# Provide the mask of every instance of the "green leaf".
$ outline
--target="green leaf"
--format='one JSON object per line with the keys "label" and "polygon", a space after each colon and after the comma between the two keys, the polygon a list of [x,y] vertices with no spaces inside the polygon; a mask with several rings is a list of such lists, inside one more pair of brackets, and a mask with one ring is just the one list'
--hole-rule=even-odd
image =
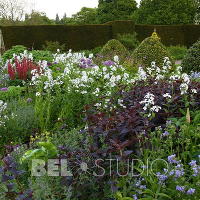
{"label": "green leaf", "polygon": [[158,196],[167,197],[165,198],[173,199],[171,197],[163,193],[157,193]]}

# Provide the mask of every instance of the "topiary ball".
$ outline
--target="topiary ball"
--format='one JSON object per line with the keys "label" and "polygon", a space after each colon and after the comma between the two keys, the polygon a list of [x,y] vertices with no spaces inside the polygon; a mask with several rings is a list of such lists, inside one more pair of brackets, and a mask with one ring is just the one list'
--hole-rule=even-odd
{"label": "topiary ball", "polygon": [[163,64],[164,58],[167,57],[169,58],[172,63],[172,60],[168,51],[167,52],[167,48],[161,43],[160,39],[156,33],[157,32],[154,32],[151,37],[149,37],[142,41],[142,42],[135,50],[132,55],[133,60],[138,64],[144,66],[144,67],[148,67],[151,66],[151,62],[155,61],[157,66],[160,66],[160,68]]}
{"label": "topiary ball", "polygon": [[115,39],[111,39],[113,40],[108,41],[103,47],[99,53],[99,57],[100,57],[102,61],[111,60],[113,60],[114,56],[119,56],[119,60],[121,64],[129,54],[129,52],[122,43]]}
{"label": "topiary ball", "polygon": [[182,67],[184,72],[190,73],[191,71],[198,72],[200,71],[200,38],[197,42],[192,45],[193,46],[189,48],[182,62]]}

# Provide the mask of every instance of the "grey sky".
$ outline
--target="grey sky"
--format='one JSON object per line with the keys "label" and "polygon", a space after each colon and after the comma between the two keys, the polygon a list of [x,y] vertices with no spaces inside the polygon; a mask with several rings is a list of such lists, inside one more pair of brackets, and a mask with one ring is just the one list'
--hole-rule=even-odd
{"label": "grey sky", "polygon": [[[61,18],[66,12],[67,16],[71,16],[71,15],[76,13],[83,7],[97,7],[98,3],[98,0],[34,0],[34,6],[36,10],[42,11],[46,13],[48,17],[54,19],[56,15],[57,12]],[[141,0],[137,0],[138,3]]]}

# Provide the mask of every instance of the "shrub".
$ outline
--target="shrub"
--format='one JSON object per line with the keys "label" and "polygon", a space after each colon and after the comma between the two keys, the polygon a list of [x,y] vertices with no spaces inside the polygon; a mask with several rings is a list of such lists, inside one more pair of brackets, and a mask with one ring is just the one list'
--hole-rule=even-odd
{"label": "shrub", "polygon": [[46,40],[45,45],[42,46],[44,50],[51,51],[49,52],[56,53],[59,48],[60,51],[64,51],[66,46],[64,45],[66,44],[62,44],[62,46],[59,42],[55,41],[47,41]]}
{"label": "shrub", "polygon": [[29,52],[32,53],[34,61],[37,61],[35,62],[46,60],[44,61],[52,62],[53,60],[53,56],[51,52],[46,50],[34,50]]}
{"label": "shrub", "polygon": [[24,93],[25,89],[24,87],[19,87],[11,86],[7,88],[0,88],[0,99],[4,101],[13,99],[19,97],[20,97],[20,96],[22,93],[23,91]]}
{"label": "shrub", "polygon": [[[133,58],[137,64],[140,64],[146,67],[150,66],[151,64],[151,62],[155,61],[158,66],[162,66],[164,57],[169,57],[170,59],[170,56],[165,46],[160,42],[160,38],[157,36],[156,32],[154,32],[151,37],[149,37],[142,41],[142,42],[135,50],[132,55]],[[171,58],[170,60],[172,60]]]}
{"label": "shrub", "polygon": [[136,37],[138,35],[134,32],[133,34],[127,34],[129,33],[125,34],[119,34],[117,35],[117,39],[129,50],[134,50],[139,44],[139,42]]}
{"label": "shrub", "polygon": [[114,56],[119,56],[121,62],[123,62],[125,59],[129,54],[128,50],[126,48],[122,43],[115,39],[113,39],[107,42],[99,53],[101,58],[105,61],[108,60],[113,60]]}
{"label": "shrub", "polygon": [[2,58],[5,63],[8,59],[12,59],[13,58],[13,54],[19,55],[19,54],[24,52],[27,48],[25,46],[21,45],[17,45],[15,46],[14,46],[10,49],[5,52],[2,57]]}
{"label": "shrub", "polygon": [[[5,122],[3,126],[0,126],[1,131],[0,132],[0,144],[1,148],[0,149],[0,153],[4,150],[4,146],[12,143],[14,144],[25,143],[29,140],[30,136],[31,135],[36,133],[34,132],[38,132],[38,122],[36,117],[35,116],[34,106],[30,103],[29,102],[25,103],[23,100],[19,101],[18,101],[14,99],[6,104],[7,106],[3,114],[7,116],[5,120],[4,119]],[[2,120],[0,115],[0,121]]]}
{"label": "shrub", "polygon": [[186,54],[187,50],[188,49],[184,46],[176,45],[178,46],[173,46],[167,47],[168,50],[170,54],[173,58],[175,60],[182,60]]}
{"label": "shrub", "polygon": [[[113,97],[107,106],[107,110],[103,112],[99,112],[93,108],[88,110],[88,116],[87,116],[90,134],[93,138],[92,149],[99,148],[103,148],[107,145],[106,151],[118,153],[123,150],[129,150],[137,152],[138,150],[139,140],[143,139],[139,138],[143,132],[145,137],[149,138],[148,133],[154,130],[159,126],[164,127],[168,118],[179,118],[185,117],[187,108],[180,89],[184,85],[179,81],[174,81],[173,84],[166,81],[160,81],[154,84],[154,80],[150,80],[146,86],[143,82],[138,82],[137,85],[132,87],[130,91],[126,92],[120,92]],[[196,82],[191,82],[188,86],[188,95],[188,102],[192,102],[190,106],[191,110],[200,109],[198,101],[199,98],[200,84]],[[115,109],[111,109],[117,104],[122,104],[123,108],[121,107]],[[194,88],[197,93],[193,96],[192,92]],[[153,99],[153,104],[149,106],[150,99]],[[170,97],[165,97],[168,93]]]}
{"label": "shrub", "polygon": [[183,71],[188,72],[195,71],[199,71],[200,69],[200,41],[199,39],[196,43],[195,42],[191,48],[190,47],[185,57],[184,58],[182,63]]}

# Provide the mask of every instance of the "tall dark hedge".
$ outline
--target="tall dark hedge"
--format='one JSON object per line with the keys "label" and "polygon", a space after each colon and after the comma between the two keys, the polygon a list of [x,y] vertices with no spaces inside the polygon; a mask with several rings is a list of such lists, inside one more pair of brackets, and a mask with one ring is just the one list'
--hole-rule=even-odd
{"label": "tall dark hedge", "polygon": [[77,50],[92,49],[99,46],[103,46],[105,43],[111,39],[116,38],[117,34],[128,33],[133,33],[134,31],[137,33],[139,41],[143,41],[147,37],[151,35],[155,27],[157,32],[161,38],[161,42],[166,46],[173,45],[181,45],[189,47],[200,37],[200,25],[134,25],[134,22],[129,20],[130,21],[119,21],[109,22],[105,24],[101,25],[49,25],[27,26],[4,26],[0,27],[2,30],[5,45],[6,49],[8,49],[15,45],[23,45],[29,48],[41,49],[43,44],[47,41],[57,41],[61,44],[66,44],[66,49],[70,49],[77,51]]}
{"label": "tall dark hedge", "polygon": [[57,41],[61,44],[66,44],[66,49],[78,50],[87,49],[92,49],[98,46],[104,45],[112,36],[112,30],[110,25],[67,25],[69,26],[63,25],[41,25],[37,26],[6,26],[2,27],[2,31],[5,45],[6,49],[19,44],[23,45],[27,47],[37,49],[41,49],[43,44],[47,41]]}

